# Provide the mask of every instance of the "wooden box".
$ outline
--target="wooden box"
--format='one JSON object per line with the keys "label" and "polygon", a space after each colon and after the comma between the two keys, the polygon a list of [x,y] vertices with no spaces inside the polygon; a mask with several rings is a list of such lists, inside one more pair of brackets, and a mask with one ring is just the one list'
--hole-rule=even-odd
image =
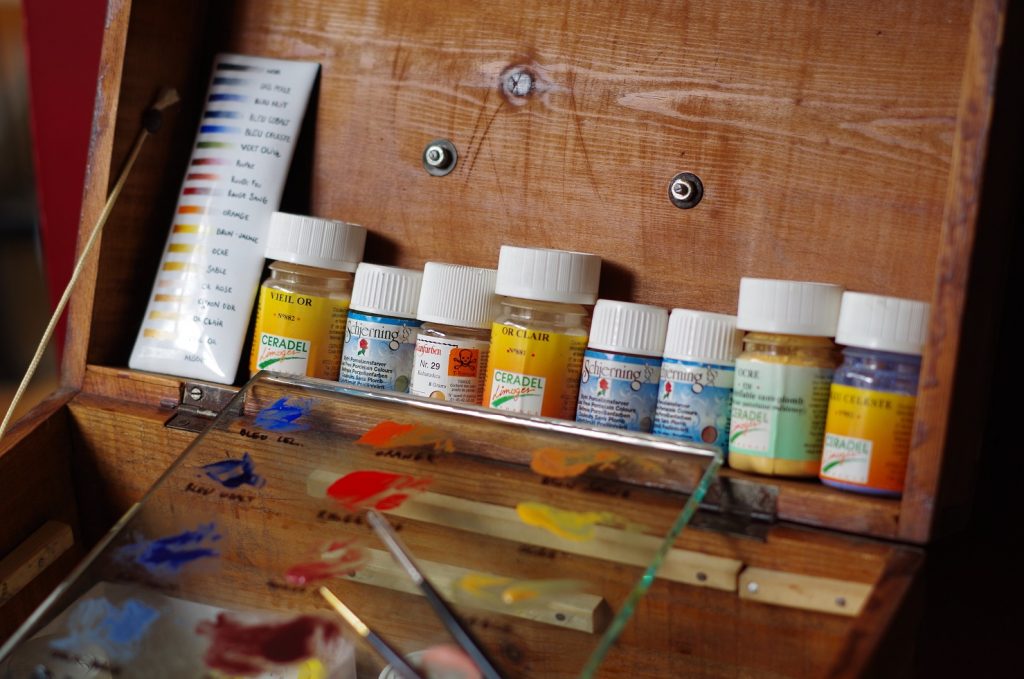
{"label": "wooden box", "polygon": [[[657,660],[641,672],[674,677],[680,667],[697,676],[851,676],[897,666],[898,630],[926,544],[963,524],[979,442],[972,427],[983,404],[969,394],[986,377],[968,357],[990,340],[992,291],[1001,285],[998,266],[975,266],[1000,251],[1004,234],[978,218],[1004,9],[998,0],[918,0],[902,3],[745,2],[689,3],[519,1],[414,3],[401,0],[135,3],[113,0],[107,21],[80,232],[84,242],[139,128],[140,116],[162,84],[177,88],[183,101],[143,150],[72,302],[61,389],[19,423],[0,445],[0,555],[17,555],[16,589],[0,590],[0,636],[8,635],[185,448],[195,435],[165,426],[182,401],[184,380],[126,369],[189,154],[214,54],[221,51],[317,61],[323,68],[282,207],[365,224],[371,231],[366,259],[417,268],[430,259],[493,267],[501,243],[587,251],[604,257],[601,297],[734,313],[739,279],[743,275],[834,282],[855,290],[929,300],[933,305],[905,493],[901,501],[843,493],[812,482],[722,472],[726,485],[743,490],[767,523],[756,538],[699,526],[687,539],[709,553],[739,559],[753,573],[822,577],[872,585],[864,610],[854,617],[754,601],[740,591],[680,590],[687,606],[703,612],[698,622],[674,619],[672,606],[643,608],[622,643]],[[424,173],[420,154],[434,138],[450,139],[460,151],[457,169],[443,178]],[[679,209],[669,200],[668,181],[681,170],[700,176],[704,199],[693,209]],[[70,540],[49,521],[70,526]]]}

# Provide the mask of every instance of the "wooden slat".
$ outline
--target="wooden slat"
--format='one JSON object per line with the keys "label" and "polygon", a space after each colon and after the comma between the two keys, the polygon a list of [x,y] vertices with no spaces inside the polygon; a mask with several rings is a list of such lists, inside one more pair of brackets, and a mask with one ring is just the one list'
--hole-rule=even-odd
{"label": "wooden slat", "polygon": [[0,608],[5,605],[72,547],[75,543],[69,524],[56,521],[48,521],[12,552],[0,561]]}
{"label": "wooden slat", "polygon": [[756,568],[747,568],[740,574],[738,595],[742,598],[763,603],[854,617],[859,615],[872,590],[873,585],[830,578],[803,575],[780,571]]}
{"label": "wooden slat", "polygon": [[[969,465],[976,457],[980,436],[964,436],[957,442],[967,450],[946,451],[947,433],[953,418],[972,424],[985,415],[978,408],[984,401],[969,398],[964,403],[969,412],[950,411],[956,380],[959,342],[970,269],[970,255],[975,241],[977,213],[984,171],[1004,8],[1002,0],[977,0],[969,19],[969,39],[960,92],[960,100],[951,166],[947,181],[937,264],[931,297],[932,313],[927,346],[922,363],[919,394],[899,529],[900,539],[923,543],[931,540],[937,512],[945,501],[956,506],[958,516],[946,517],[950,530],[965,521],[970,488],[961,489],[961,497],[938,498],[946,456],[963,461],[945,470],[949,474],[972,474]],[[977,321],[992,323],[992,318]]]}

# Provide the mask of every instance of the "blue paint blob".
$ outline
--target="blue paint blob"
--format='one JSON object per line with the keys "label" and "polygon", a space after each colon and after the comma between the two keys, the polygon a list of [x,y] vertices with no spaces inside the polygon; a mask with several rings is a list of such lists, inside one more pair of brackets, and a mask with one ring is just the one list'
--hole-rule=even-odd
{"label": "blue paint blob", "polygon": [[292,398],[289,404],[289,397],[283,397],[258,413],[255,422],[255,426],[271,431],[280,431],[284,432],[308,429],[308,425],[298,424],[295,421],[310,411],[313,403],[313,399]]}
{"label": "blue paint blob", "polygon": [[201,525],[194,531],[188,531],[151,541],[142,540],[118,549],[118,555],[132,560],[153,572],[177,572],[186,564],[202,558],[219,556],[219,553],[209,544],[220,540],[221,535],[217,533],[215,523]]}
{"label": "blue paint blob", "polygon": [[260,488],[265,485],[266,480],[255,473],[253,460],[247,451],[241,459],[231,459],[220,461],[205,465],[202,468],[207,477],[226,488],[233,489],[245,485]]}
{"label": "blue paint blob", "polygon": [[67,622],[68,636],[50,642],[51,647],[71,654],[88,653],[91,647],[100,647],[114,662],[128,662],[136,655],[140,641],[160,614],[158,610],[138,600],[127,599],[120,608],[104,598],[81,601],[70,615]]}

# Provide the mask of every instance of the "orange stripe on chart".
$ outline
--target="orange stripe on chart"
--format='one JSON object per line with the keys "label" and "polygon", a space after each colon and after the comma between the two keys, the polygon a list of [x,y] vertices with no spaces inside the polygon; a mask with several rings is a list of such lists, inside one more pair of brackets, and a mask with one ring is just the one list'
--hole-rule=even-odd
{"label": "orange stripe on chart", "polygon": [[180,214],[203,214],[206,210],[204,206],[192,205],[188,205],[184,206],[180,206],[177,212]]}

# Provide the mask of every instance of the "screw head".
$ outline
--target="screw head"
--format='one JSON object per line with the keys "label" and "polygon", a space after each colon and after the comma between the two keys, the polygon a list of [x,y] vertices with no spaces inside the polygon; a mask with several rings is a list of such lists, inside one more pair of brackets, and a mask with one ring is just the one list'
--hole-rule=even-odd
{"label": "screw head", "polygon": [[433,167],[442,167],[445,163],[447,154],[444,149],[436,145],[428,147],[425,156],[426,162]]}
{"label": "screw head", "polygon": [[755,582],[749,582],[747,585],[747,589],[750,594],[757,594],[759,590],[759,585]]}
{"label": "screw head", "polygon": [[198,387],[193,387],[189,392],[190,399],[197,401],[201,399],[203,395],[202,390]]}
{"label": "screw head", "polygon": [[443,176],[451,172],[455,167],[458,157],[458,153],[453,143],[445,139],[439,139],[431,142],[424,148],[422,155],[422,163],[425,170],[433,176]]}
{"label": "screw head", "polygon": [[684,201],[688,200],[693,194],[694,189],[691,183],[681,179],[676,179],[672,184],[670,189],[674,198],[677,200]]}
{"label": "screw head", "polygon": [[677,208],[684,209],[694,208],[702,200],[704,191],[703,184],[698,176],[689,172],[681,172],[674,176],[668,184],[668,196],[670,200]]}
{"label": "screw head", "polygon": [[697,572],[696,575],[696,579],[701,582],[705,582],[708,578],[706,573],[702,572]]}
{"label": "screw head", "polygon": [[845,597],[837,597],[835,601],[835,604],[839,607],[845,607],[847,602],[846,601]]}

